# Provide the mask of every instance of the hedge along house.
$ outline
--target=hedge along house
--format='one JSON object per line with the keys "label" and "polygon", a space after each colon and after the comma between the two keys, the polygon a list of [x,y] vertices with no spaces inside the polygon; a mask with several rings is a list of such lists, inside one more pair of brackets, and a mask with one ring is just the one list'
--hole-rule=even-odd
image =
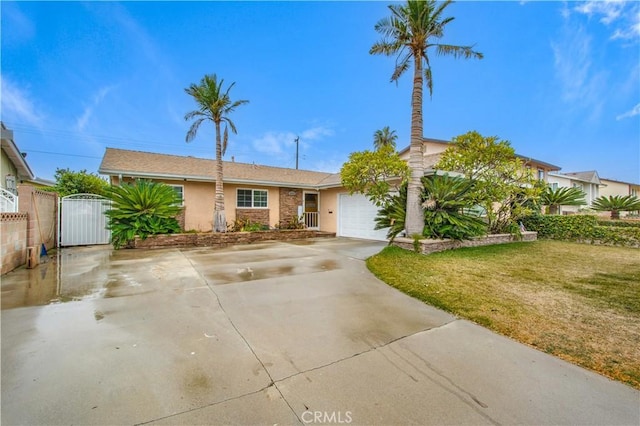
{"label": "hedge along house", "polygon": [[[301,216],[307,228],[336,233],[336,201],[340,185],[339,175],[328,173],[224,161],[224,190],[226,219],[228,223],[241,218],[272,227],[284,226]],[[117,185],[123,182],[132,182],[136,179],[145,179],[170,185],[182,198],[183,212],[179,220],[184,229],[205,232],[212,230],[215,187],[215,160],[119,149],[107,148],[98,172],[109,176],[111,184]]]}

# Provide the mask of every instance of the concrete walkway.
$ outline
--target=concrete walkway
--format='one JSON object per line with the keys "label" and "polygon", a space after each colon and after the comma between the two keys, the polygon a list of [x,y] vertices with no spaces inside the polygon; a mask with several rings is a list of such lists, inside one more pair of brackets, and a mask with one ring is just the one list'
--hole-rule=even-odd
{"label": "concrete walkway", "polygon": [[483,328],[430,307],[385,285],[370,274],[362,260],[382,248],[382,244],[344,239],[321,239],[294,243],[269,243],[223,249],[125,250],[113,252],[101,246],[62,250],[57,258],[32,270],[18,270],[2,277],[2,424],[378,424],[382,425],[431,424],[493,424],[640,425],[640,392],[495,334]]}

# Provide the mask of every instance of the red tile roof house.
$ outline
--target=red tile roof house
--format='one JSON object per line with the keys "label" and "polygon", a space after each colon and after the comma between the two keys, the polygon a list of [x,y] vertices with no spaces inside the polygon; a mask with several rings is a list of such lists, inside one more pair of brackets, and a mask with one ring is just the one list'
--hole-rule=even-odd
{"label": "red tile roof house", "polygon": [[[381,240],[385,239],[386,231],[375,231],[373,221],[378,209],[363,196],[358,194],[350,195],[341,185],[339,174],[224,161],[224,189],[226,221],[231,224],[236,218],[248,218],[252,221],[275,227],[286,223],[303,213],[307,228],[334,233],[340,236]],[[215,161],[208,159],[108,148],[99,167],[99,174],[108,175],[113,185],[142,178],[165,183],[173,187],[182,196],[184,209],[183,229],[203,232],[212,231],[215,186]]]}

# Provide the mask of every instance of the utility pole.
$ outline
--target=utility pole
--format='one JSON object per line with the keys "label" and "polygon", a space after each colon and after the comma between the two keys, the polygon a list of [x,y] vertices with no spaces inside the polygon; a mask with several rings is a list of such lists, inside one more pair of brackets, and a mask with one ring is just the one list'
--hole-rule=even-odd
{"label": "utility pole", "polygon": [[299,136],[297,136],[295,140],[296,146],[296,169],[298,169],[298,165],[299,147]]}

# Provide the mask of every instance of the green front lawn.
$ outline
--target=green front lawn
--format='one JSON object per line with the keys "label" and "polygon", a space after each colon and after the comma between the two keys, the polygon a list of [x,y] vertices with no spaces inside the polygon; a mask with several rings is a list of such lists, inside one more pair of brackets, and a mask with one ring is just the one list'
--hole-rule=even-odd
{"label": "green front lawn", "polygon": [[404,292],[429,304],[475,322],[534,347],[633,386],[640,389],[640,249],[598,246],[556,241],[538,241],[531,243],[517,243],[452,250],[425,256],[391,246],[366,261],[369,269],[382,280]]}

